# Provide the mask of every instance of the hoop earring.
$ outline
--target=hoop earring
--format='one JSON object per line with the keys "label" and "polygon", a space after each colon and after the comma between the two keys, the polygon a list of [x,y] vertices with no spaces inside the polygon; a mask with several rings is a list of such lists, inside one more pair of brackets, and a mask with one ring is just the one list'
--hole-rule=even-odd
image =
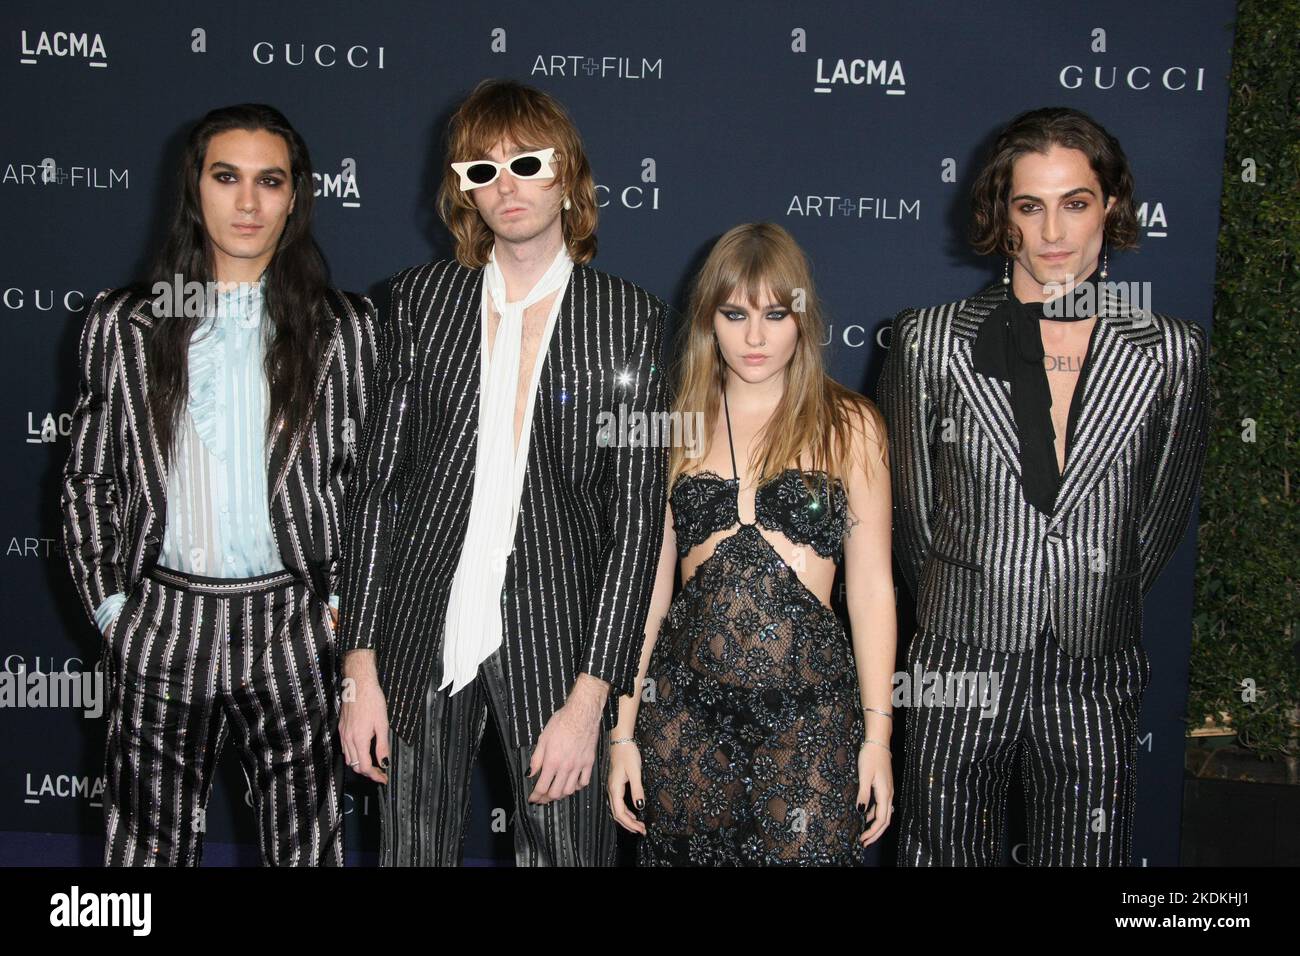
{"label": "hoop earring", "polygon": [[1108,276],[1108,249],[1105,243],[1103,246],[1103,252],[1102,265],[1099,274],[1101,279],[1105,280]]}

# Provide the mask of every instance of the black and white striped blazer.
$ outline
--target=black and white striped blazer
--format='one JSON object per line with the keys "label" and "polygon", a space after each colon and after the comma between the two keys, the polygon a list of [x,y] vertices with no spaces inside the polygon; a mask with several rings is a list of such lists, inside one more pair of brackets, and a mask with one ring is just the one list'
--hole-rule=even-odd
{"label": "black and white striped blazer", "polygon": [[1206,334],[1199,325],[1156,313],[1139,314],[1106,294],[1089,362],[1082,407],[1053,514],[1048,517],[1024,501],[1020,483],[1018,443],[1007,383],[974,370],[971,348],[981,323],[1008,295],[1000,283],[971,298],[938,307],[903,311],[894,319],[891,344],[878,392],[889,430],[896,556],[917,603],[917,628],[998,650],[1021,651],[1033,646],[1050,619],[1062,649],[1072,656],[1099,656],[1141,640],[1142,601],[1182,538],[1202,472],[1208,428]]}
{"label": "black and white striped blazer", "polygon": [[[662,537],[666,500],[667,448],[598,443],[601,412],[666,413],[665,371],[657,366],[666,308],[660,300],[631,283],[584,265],[575,265],[565,291],[539,380],[519,516],[502,592],[503,621],[502,662],[508,690],[509,730],[514,746],[531,746],[582,671],[612,684],[604,723],[611,728],[617,716],[617,695],[632,693]],[[341,613],[343,648],[374,648],[392,729],[409,742],[421,727],[429,681],[441,683],[443,635],[450,588],[464,540],[475,474],[479,395],[482,270],[443,260],[402,271],[389,280],[387,302],[381,304],[381,360],[373,414],[362,436],[356,502],[345,552]]]}
{"label": "black and white striped blazer", "polygon": [[[132,592],[158,560],[166,524],[167,465],[161,453],[147,397],[150,383],[144,344],[155,320],[151,298],[129,289],[101,291],[88,310],[80,339],[80,377],[69,452],[63,475],[64,542],[74,582],[89,616],[110,594]],[[357,441],[366,416],[367,397],[377,359],[374,307],[368,298],[329,288],[323,304],[333,326],[316,373],[316,417],[293,428],[279,426],[267,456],[272,528],[284,566],[305,580],[324,601],[337,590],[343,530]]]}

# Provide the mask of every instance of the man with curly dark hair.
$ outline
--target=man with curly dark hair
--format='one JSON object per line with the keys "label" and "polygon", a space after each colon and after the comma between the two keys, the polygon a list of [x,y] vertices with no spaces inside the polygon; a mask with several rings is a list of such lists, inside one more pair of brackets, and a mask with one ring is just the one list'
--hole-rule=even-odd
{"label": "man with curly dark hair", "polygon": [[911,706],[902,778],[899,859],[903,865],[993,865],[1000,858],[1007,782],[1017,760],[1024,781],[1029,832],[1028,863],[1035,865],[1126,865],[1130,860],[1138,714],[1151,669],[1141,641],[1142,601],[1183,536],[1203,466],[1207,429],[1206,337],[1202,326],[1151,311],[1119,283],[1108,283],[1110,251],[1136,245],[1132,175],[1118,141],[1089,116],[1069,108],[1047,108],[1024,113],[1004,128],[974,186],[972,243],[977,252],[1006,256],[1002,280],[967,300],[899,313],[878,394],[890,431],[897,556],[917,604],[917,630],[904,668],[961,677],[996,675],[1001,699],[956,706]]}

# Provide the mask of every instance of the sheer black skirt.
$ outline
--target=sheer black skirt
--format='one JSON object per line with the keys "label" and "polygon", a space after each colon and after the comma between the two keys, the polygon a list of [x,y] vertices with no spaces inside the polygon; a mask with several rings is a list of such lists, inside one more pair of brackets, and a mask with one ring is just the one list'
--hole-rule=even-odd
{"label": "sheer black skirt", "polygon": [[857,810],[857,752],[863,740],[864,725],[850,641],[838,618],[809,591],[753,525],[744,525],[702,563],[674,600],[662,626],[648,669],[652,684],[639,710],[635,736],[641,751],[647,833],[638,846],[640,865],[859,865],[862,859],[856,837],[866,828],[865,813]]}

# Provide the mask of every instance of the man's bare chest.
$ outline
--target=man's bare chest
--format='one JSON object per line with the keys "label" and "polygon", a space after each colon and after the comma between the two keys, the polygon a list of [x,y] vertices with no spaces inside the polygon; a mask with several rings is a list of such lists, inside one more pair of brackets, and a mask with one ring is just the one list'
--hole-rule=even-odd
{"label": "man's bare chest", "polygon": [[[531,385],[554,296],[550,296],[536,303],[525,311],[520,332],[520,344],[514,420],[514,433],[517,446],[532,395]],[[497,335],[500,329],[500,317],[494,310],[489,310],[488,339],[489,356],[495,354]]]}
{"label": "man's bare chest", "polygon": [[1043,334],[1044,361],[1051,397],[1051,417],[1054,430],[1058,467],[1063,473],[1065,462],[1065,448],[1070,409],[1087,355],[1091,335],[1096,319],[1071,324],[1065,335]]}

